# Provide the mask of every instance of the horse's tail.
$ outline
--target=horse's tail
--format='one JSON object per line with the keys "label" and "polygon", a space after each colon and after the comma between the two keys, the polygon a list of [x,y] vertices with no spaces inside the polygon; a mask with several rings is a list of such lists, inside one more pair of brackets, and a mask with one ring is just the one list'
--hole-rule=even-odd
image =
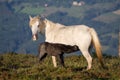
{"label": "horse's tail", "polygon": [[93,28],[90,28],[90,30],[92,38],[92,42],[95,48],[97,56],[102,66],[104,66],[102,58],[102,51],[100,42],[98,36],[96,32]]}

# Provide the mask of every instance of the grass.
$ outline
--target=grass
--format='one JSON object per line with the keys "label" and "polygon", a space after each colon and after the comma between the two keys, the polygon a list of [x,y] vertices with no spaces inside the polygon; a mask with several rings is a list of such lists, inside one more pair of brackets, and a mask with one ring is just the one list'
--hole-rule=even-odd
{"label": "grass", "polygon": [[[71,8],[57,7],[53,6],[49,6],[46,8],[40,5],[34,6],[33,4],[29,3],[23,3],[19,5],[14,5],[13,8],[15,11],[16,12],[24,13],[27,14],[36,15],[43,14],[48,16],[49,15],[58,11],[65,12],[69,13],[68,14],[68,16],[70,16],[80,18],[84,18],[85,15],[89,13],[86,13],[86,12],[91,10],[94,9],[101,11],[106,10],[108,10],[114,7],[114,3],[110,2],[108,3],[97,3],[93,5],[92,6],[87,4],[87,3],[84,5],[79,7],[73,6],[69,7]],[[107,14],[104,16],[108,15],[110,14]],[[108,17],[110,16],[106,17],[106,18],[110,18]],[[103,22],[106,21],[105,19]],[[105,16],[102,17],[103,19],[104,17]],[[101,19],[101,15],[100,18]]]}
{"label": "grass", "polygon": [[44,8],[42,7],[36,7],[38,8],[30,7],[26,7],[22,9],[21,12],[21,13],[32,14],[36,15],[41,14],[44,10]]}
{"label": "grass", "polygon": [[116,14],[112,13],[114,12],[108,12],[110,13],[106,13],[99,16],[95,18],[94,19],[94,20],[106,23],[110,23],[116,21],[120,19],[120,16]]}
{"label": "grass", "polygon": [[41,6],[35,7],[30,4],[26,3],[27,4],[24,4],[13,6],[13,8],[15,11],[16,12],[21,13],[34,15],[38,15],[44,12],[45,8],[44,10],[44,7]]}
{"label": "grass", "polygon": [[85,15],[85,11],[92,9],[91,8],[91,6],[87,5],[86,5],[79,7],[73,6],[70,8],[58,7],[52,6],[48,6],[47,8],[40,6],[38,6],[36,7],[29,3],[22,3],[21,5],[17,5],[13,6],[13,7],[15,11],[16,12],[28,14],[35,15],[42,14],[49,15],[58,11],[67,12],[68,14],[68,16],[79,17],[81,17]]}
{"label": "grass", "polygon": [[64,10],[67,11],[69,16],[78,17],[76,18],[80,17],[81,18],[86,15],[85,13],[86,11],[91,9],[91,6],[87,5],[85,5],[80,7],[72,6],[71,8]]}
{"label": "grass", "polygon": [[87,65],[86,61],[83,56],[76,56],[74,55],[65,57],[65,62],[66,68],[64,68],[60,66],[58,68],[54,68],[51,59],[51,57],[47,57],[42,63],[39,63],[37,58],[33,55],[27,54],[20,54],[12,53],[9,53],[5,54],[1,54],[0,57],[0,80],[97,80],[107,80],[105,79],[114,80],[119,80],[120,78],[119,73],[120,75],[120,58],[116,57],[106,56],[104,56],[104,62],[108,69],[102,69],[100,65],[97,58],[95,57],[93,58],[93,62],[92,69],[88,71],[85,70],[85,69]]}

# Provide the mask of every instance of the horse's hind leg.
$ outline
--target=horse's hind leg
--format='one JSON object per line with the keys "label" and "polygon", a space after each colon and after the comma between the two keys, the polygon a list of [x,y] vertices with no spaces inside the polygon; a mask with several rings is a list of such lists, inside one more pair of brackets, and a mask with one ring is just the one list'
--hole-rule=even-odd
{"label": "horse's hind leg", "polygon": [[92,63],[92,58],[87,49],[87,51],[82,51],[81,49],[81,51],[83,55],[86,59],[88,64],[87,69],[87,70],[91,69]]}

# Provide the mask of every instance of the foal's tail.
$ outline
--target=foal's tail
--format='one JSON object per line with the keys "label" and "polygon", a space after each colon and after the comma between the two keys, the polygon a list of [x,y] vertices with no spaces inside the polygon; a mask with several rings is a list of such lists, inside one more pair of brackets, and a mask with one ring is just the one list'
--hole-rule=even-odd
{"label": "foal's tail", "polygon": [[95,30],[92,28],[90,28],[90,30],[92,38],[92,42],[95,48],[97,55],[98,58],[102,66],[104,66],[102,58],[102,50],[101,52],[102,48],[101,50],[101,45],[97,34]]}

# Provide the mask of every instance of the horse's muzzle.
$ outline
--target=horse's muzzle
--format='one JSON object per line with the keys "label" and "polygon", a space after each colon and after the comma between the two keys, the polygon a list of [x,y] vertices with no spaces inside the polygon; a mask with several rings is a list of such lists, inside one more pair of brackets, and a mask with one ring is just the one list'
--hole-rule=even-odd
{"label": "horse's muzzle", "polygon": [[33,41],[36,41],[38,39],[38,35],[36,34],[32,36]]}

